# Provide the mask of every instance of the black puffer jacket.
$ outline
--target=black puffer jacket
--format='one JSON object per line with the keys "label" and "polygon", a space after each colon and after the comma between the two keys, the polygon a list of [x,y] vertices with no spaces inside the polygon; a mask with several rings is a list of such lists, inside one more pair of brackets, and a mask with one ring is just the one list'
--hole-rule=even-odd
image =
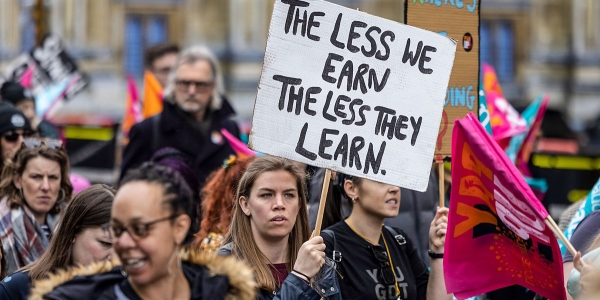
{"label": "black puffer jacket", "polygon": [[[73,300],[89,299],[116,300],[128,299],[133,300],[140,299],[131,286],[125,276],[121,272],[121,268],[116,261],[110,262],[101,262],[85,267],[81,267],[59,272],[50,276],[48,280],[41,280],[34,283],[30,299]],[[191,289],[191,299],[197,300],[214,299],[234,299],[255,300],[255,284],[251,270],[242,262],[232,257],[221,257],[207,253],[195,252],[191,254],[183,253],[181,257],[183,271]]]}

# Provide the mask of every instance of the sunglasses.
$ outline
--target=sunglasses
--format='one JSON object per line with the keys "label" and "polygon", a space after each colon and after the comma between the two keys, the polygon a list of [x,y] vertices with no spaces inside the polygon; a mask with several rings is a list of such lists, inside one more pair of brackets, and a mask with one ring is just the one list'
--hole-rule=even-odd
{"label": "sunglasses", "polygon": [[186,92],[188,91],[190,86],[194,86],[195,87],[195,91],[199,93],[203,93],[209,91],[210,89],[214,84],[214,82],[191,81],[187,80],[176,80],[175,83],[177,89],[181,92]]}
{"label": "sunglasses", "polygon": [[13,132],[9,132],[3,135],[3,136],[6,141],[11,142],[16,142],[19,138],[20,137],[26,138],[30,136],[32,134],[30,133],[21,133]]}
{"label": "sunglasses", "polygon": [[42,139],[26,139],[23,141],[23,145],[27,148],[31,149],[35,149],[40,147],[44,144],[47,148],[54,149],[58,149],[62,148],[63,143],[61,140],[47,139],[46,140]]}
{"label": "sunglasses", "polygon": [[380,264],[380,271],[379,273],[384,283],[388,285],[392,285],[396,283],[395,275],[394,274],[389,263],[388,257],[387,253],[383,247],[379,245],[373,245],[369,246],[373,254]]}

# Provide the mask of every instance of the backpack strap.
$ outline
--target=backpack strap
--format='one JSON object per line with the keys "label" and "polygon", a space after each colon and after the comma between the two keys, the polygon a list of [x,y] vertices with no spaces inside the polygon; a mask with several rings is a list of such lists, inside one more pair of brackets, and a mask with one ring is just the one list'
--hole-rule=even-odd
{"label": "backpack strap", "polygon": [[337,263],[341,262],[342,258],[342,254],[341,253],[338,249],[339,249],[336,240],[335,233],[332,231],[328,229],[326,229],[321,231],[322,235],[325,234],[331,237],[333,242],[333,246],[332,259]]}
{"label": "backpack strap", "polygon": [[152,153],[154,153],[158,150],[160,139],[159,129],[161,117],[161,113],[158,113],[152,117]]}
{"label": "backpack strap", "polygon": [[389,226],[385,225],[387,226],[383,226],[395,237],[395,239],[400,246],[402,246],[406,244],[406,239],[402,233],[397,231],[393,228]]}

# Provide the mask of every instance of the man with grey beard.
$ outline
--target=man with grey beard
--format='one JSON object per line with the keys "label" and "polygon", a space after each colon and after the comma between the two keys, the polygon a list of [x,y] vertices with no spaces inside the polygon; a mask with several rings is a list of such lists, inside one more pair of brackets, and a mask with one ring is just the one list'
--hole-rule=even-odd
{"label": "man with grey beard", "polygon": [[129,142],[124,151],[121,172],[121,179],[128,169],[134,168],[149,160],[156,151],[165,147],[171,147],[180,151],[188,158],[190,166],[194,169],[199,180],[200,188],[204,185],[207,176],[214,170],[221,166],[224,160],[234,153],[220,131],[224,128],[235,136],[239,136],[239,129],[236,123],[231,119],[236,113],[223,95],[223,84],[217,60],[210,50],[205,47],[196,46],[184,50],[179,56],[175,67],[171,73],[165,90],[164,105],[162,112],[132,127],[129,134]]}

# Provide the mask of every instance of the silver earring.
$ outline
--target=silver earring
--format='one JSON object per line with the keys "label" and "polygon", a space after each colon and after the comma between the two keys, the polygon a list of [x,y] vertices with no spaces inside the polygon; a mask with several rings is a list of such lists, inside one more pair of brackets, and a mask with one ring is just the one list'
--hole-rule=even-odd
{"label": "silver earring", "polygon": [[174,259],[177,258],[178,260],[178,266],[180,270],[181,268],[181,259],[178,254],[179,250],[177,248],[169,260],[168,267],[168,271],[169,275],[174,276],[175,276],[175,274],[172,269],[172,264]]}
{"label": "silver earring", "polygon": [[61,196],[59,201],[56,202],[64,202],[64,201],[66,197],[66,191],[65,193],[64,189],[61,188],[59,191],[59,194],[62,193],[62,198]]}

